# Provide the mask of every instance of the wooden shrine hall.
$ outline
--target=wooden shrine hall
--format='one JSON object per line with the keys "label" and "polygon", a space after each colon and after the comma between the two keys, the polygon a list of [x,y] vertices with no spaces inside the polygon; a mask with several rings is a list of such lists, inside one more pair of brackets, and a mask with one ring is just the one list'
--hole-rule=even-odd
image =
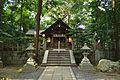
{"label": "wooden shrine hall", "polygon": [[43,42],[43,48],[46,49],[72,49],[73,47],[72,39],[70,34],[69,33],[69,29],[71,28],[60,19],[59,19],[44,31],[42,32]]}

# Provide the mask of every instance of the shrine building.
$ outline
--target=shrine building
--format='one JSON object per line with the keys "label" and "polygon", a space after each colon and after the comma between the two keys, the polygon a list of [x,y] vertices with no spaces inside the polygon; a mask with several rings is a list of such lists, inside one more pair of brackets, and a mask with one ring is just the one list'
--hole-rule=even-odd
{"label": "shrine building", "polygon": [[46,49],[44,50],[49,49],[72,49],[73,47],[72,39],[70,34],[69,33],[69,29],[71,28],[60,19],[59,19],[44,31],[41,33],[43,38],[43,49]]}

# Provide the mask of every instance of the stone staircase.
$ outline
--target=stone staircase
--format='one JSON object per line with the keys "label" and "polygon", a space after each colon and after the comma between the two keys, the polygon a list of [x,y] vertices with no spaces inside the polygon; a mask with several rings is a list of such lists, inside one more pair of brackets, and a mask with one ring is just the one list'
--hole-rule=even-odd
{"label": "stone staircase", "polygon": [[[48,54],[46,53],[46,56],[44,55],[44,57],[46,57],[47,59],[43,59],[47,61],[43,61],[42,65],[44,65],[44,66],[71,66],[71,65],[76,65],[71,63],[71,55],[70,55],[70,51],[69,50],[60,50],[60,51],[57,51],[57,50],[50,50],[48,51]],[[47,56],[47,57],[46,56]],[[73,57],[73,56],[72,56]],[[73,61],[73,60],[72,60]],[[74,63],[75,63],[75,62]]]}
{"label": "stone staircase", "polygon": [[47,65],[70,65],[71,61],[70,60],[70,56],[69,51],[49,51],[47,62]]}

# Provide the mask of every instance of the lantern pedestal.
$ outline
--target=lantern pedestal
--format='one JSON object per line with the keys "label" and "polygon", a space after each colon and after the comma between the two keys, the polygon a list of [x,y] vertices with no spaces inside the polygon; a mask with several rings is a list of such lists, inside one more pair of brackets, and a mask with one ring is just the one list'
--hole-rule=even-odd
{"label": "lantern pedestal", "polygon": [[24,72],[30,72],[34,71],[37,65],[37,64],[31,56],[30,59],[29,57],[26,63],[23,67],[21,71]]}
{"label": "lantern pedestal", "polygon": [[90,70],[94,70],[94,69],[93,65],[92,65],[87,57],[89,54],[90,53],[81,53],[85,56],[84,57],[79,65],[80,66],[80,70],[84,70],[89,71]]}

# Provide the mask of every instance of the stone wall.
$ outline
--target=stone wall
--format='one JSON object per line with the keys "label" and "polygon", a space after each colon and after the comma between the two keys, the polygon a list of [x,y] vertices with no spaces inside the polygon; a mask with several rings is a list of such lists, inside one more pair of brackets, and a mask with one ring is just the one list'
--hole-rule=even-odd
{"label": "stone wall", "polygon": [[24,52],[26,51],[1,51],[0,54],[1,58],[3,62],[4,66],[9,65],[21,65],[25,63],[26,63],[26,61],[28,57],[26,53]]}
{"label": "stone wall", "polygon": [[95,53],[95,60],[96,64],[100,61],[98,60],[104,59],[115,60],[115,54],[113,50],[108,50],[110,51],[106,50],[96,50]]}

